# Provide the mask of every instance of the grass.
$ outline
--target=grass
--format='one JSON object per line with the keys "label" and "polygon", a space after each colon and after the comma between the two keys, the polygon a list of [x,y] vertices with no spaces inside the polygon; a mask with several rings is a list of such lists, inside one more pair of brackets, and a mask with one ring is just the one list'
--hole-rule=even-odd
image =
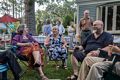
{"label": "grass", "polygon": [[[66,80],[66,78],[72,74],[72,69],[70,61],[70,54],[67,62],[68,68],[67,70],[61,68],[57,70],[55,66],[55,65],[54,61],[49,61],[49,64],[45,64],[44,69],[43,67],[45,75],[50,79],[54,80],[58,79],[62,80]],[[21,80],[41,80],[37,71],[32,69],[28,69],[26,73],[22,76]],[[8,72],[8,78],[12,78],[13,79],[12,73],[9,71]],[[23,70],[26,70],[28,67],[25,66],[21,63],[20,63],[22,67]]]}

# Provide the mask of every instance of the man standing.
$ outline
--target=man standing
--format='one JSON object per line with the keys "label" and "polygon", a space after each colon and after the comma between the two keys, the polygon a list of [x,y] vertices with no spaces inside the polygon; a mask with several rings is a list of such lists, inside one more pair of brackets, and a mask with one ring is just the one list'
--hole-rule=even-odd
{"label": "man standing", "polygon": [[85,10],[84,13],[83,19],[82,17],[80,20],[80,25],[79,25],[81,32],[81,44],[85,38],[91,33],[91,29],[93,22],[89,15],[89,10]]}
{"label": "man standing", "polygon": [[46,37],[47,36],[51,34],[51,30],[52,26],[49,19],[46,21],[46,25],[43,26],[43,33]]}
{"label": "man standing", "polygon": [[60,23],[62,22],[58,20],[56,23],[56,25],[59,31],[59,34],[64,34],[65,32],[64,26]]}

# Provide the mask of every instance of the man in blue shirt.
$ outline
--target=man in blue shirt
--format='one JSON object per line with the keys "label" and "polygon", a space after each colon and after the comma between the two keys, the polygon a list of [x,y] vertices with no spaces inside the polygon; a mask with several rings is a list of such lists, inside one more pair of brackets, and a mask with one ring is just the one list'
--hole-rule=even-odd
{"label": "man in blue shirt", "polygon": [[59,32],[59,34],[64,34],[65,33],[65,29],[61,22],[58,20],[56,23],[56,27],[58,28]]}
{"label": "man in blue shirt", "polygon": [[50,20],[47,20],[46,24],[43,26],[43,33],[46,37],[47,36],[50,34],[51,34],[51,30],[52,26],[50,23]]}
{"label": "man in blue shirt", "polygon": [[[75,46],[75,48],[73,54],[71,56],[71,60],[74,74],[70,77],[69,76],[68,80],[77,80],[78,74],[78,63],[79,61],[82,62],[88,52],[89,53],[91,51],[97,50],[99,48],[103,48],[107,46],[108,46],[108,45],[113,43],[113,39],[112,35],[108,33],[103,31],[103,22],[99,20],[97,20],[93,22],[93,28],[92,26],[93,30],[93,33],[88,36],[83,42],[81,46]],[[84,51],[81,51],[82,50]]]}

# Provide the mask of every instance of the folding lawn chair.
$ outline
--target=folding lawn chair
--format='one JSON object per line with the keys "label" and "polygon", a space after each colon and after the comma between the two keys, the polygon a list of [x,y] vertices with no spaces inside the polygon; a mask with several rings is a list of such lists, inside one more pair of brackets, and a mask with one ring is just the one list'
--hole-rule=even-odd
{"label": "folding lawn chair", "polygon": [[19,62],[20,63],[21,63],[26,67],[27,67],[25,70],[23,70],[19,76],[20,76],[21,79],[22,77],[25,73],[26,73],[29,68],[28,68],[28,64],[26,62],[29,60],[26,58],[27,57],[19,54],[17,54],[17,48],[19,47],[15,46],[12,46],[11,49],[12,52],[14,53],[16,54],[14,54],[16,58]]}

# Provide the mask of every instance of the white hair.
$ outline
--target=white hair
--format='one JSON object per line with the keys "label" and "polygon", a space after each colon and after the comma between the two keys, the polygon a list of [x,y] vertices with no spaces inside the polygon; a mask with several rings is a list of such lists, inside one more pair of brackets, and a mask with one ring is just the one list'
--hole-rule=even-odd
{"label": "white hair", "polygon": [[54,28],[58,30],[59,30],[57,26],[53,26],[52,29],[53,31]]}

